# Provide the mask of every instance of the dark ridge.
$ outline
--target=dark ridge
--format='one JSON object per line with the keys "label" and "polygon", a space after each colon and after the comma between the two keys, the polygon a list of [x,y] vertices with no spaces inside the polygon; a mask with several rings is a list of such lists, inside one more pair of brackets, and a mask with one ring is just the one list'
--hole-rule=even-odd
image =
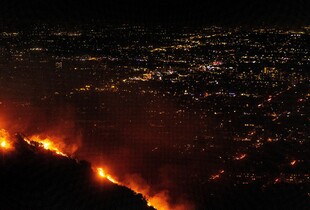
{"label": "dark ridge", "polygon": [[1,209],[76,209],[85,209],[89,210],[94,209],[110,210],[114,209],[125,210],[130,210],[134,209],[141,210],[154,210],[154,208],[148,207],[146,201],[141,194],[137,194],[128,188],[116,185],[104,180],[98,180],[92,170],[90,163],[56,155],[52,152],[29,145],[24,141],[22,136],[18,135],[14,144],[15,150],[11,152],[1,152],[0,175],[0,195]]}

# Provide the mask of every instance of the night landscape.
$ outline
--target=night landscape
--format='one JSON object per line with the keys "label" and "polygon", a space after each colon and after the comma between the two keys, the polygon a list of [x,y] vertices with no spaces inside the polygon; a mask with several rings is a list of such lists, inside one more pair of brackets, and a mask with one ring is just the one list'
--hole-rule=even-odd
{"label": "night landscape", "polygon": [[142,210],[275,209],[310,209],[310,36],[310,2],[303,0],[275,2],[265,0],[253,2],[220,0],[203,2],[185,1],[181,3],[148,1],[78,1],[69,0],[25,1],[0,1],[0,193],[1,209],[71,209]]}

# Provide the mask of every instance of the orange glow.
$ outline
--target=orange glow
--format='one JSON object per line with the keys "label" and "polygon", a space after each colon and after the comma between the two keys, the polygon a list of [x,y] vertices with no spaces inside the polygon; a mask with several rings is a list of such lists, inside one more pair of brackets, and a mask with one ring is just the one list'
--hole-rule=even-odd
{"label": "orange glow", "polygon": [[214,175],[212,175],[210,179],[214,180],[220,178],[220,175],[218,174]]}
{"label": "orange glow", "polygon": [[64,146],[61,146],[61,144],[57,144],[53,141],[52,141],[50,137],[44,138],[40,138],[40,136],[32,136],[30,139],[35,142],[39,143],[39,146],[44,148],[44,149],[52,151],[59,155],[67,157],[69,156],[63,152],[62,152],[60,148]]}
{"label": "orange glow", "polygon": [[131,180],[125,184],[118,181],[104,170],[103,168],[100,167],[96,168],[98,176],[107,180],[115,184],[117,184],[129,188],[135,192],[143,195],[147,202],[147,206],[153,207],[158,210],[187,210],[186,206],[181,205],[171,206],[168,201],[168,197],[167,192],[163,191],[158,193],[154,195],[151,195],[150,191],[149,186],[145,186],[144,184],[138,184],[134,181],[136,180]]}
{"label": "orange glow", "polygon": [[[129,181],[120,182],[114,177],[106,171],[102,167],[98,167],[96,170],[98,177],[103,178],[107,180],[112,183],[130,188],[132,190],[136,193],[142,194],[146,200],[148,206],[153,207],[158,210],[185,210],[194,209],[191,207],[189,207],[189,204],[179,204],[171,205],[168,193],[169,192],[163,191],[156,193],[151,193],[150,188],[147,184],[137,184],[134,178]],[[23,140],[30,145],[51,151],[56,154],[62,156],[69,157],[65,152],[65,146],[58,138],[44,137],[44,138],[39,135],[36,135],[29,138],[29,139],[24,137]],[[5,149],[5,150],[9,149],[13,147],[11,144],[10,137],[9,133],[5,129],[0,129],[0,149]],[[220,170],[218,176],[224,172],[224,170]]]}
{"label": "orange glow", "polygon": [[7,141],[3,140],[2,139],[0,146],[2,147],[0,148],[6,149],[10,147],[10,146]]}
{"label": "orange glow", "polygon": [[222,174],[226,171],[222,170],[220,170],[218,173],[211,176],[210,179],[213,180],[219,179],[221,175]]}
{"label": "orange glow", "polygon": [[290,165],[293,166],[298,162],[295,160],[294,160],[290,162]]}
{"label": "orange glow", "polygon": [[247,154],[240,154],[239,156],[235,157],[235,160],[241,160],[245,158],[246,158]]}
{"label": "orange glow", "polygon": [[277,177],[274,182],[274,184],[281,182],[280,181],[279,177],[278,179]]}
{"label": "orange glow", "polygon": [[12,149],[12,145],[10,143],[10,137],[9,133],[5,130],[4,129],[0,129],[0,148],[3,150],[7,150]]}
{"label": "orange glow", "polygon": [[127,180],[126,184],[123,185],[126,186],[134,191],[134,192],[142,194],[146,200],[148,206],[153,207],[158,210],[187,210],[187,208],[186,208],[181,205],[172,206],[169,202],[169,197],[166,191],[162,191],[153,195],[150,191],[150,187],[145,183],[137,183],[139,182],[139,178],[135,177],[130,178],[132,179]]}
{"label": "orange glow", "polygon": [[272,100],[272,96],[268,96],[270,97],[266,100],[269,102],[273,101]]}
{"label": "orange glow", "polygon": [[106,173],[103,168],[97,168],[97,172],[99,176],[106,179],[115,184],[119,184],[116,180],[116,179],[111,176],[112,175]]}
{"label": "orange glow", "polygon": [[147,199],[147,204],[148,206],[156,208],[158,210],[167,210],[171,209],[166,199],[166,196],[163,191],[162,193],[156,194],[156,195],[152,197],[149,196],[145,199]]}

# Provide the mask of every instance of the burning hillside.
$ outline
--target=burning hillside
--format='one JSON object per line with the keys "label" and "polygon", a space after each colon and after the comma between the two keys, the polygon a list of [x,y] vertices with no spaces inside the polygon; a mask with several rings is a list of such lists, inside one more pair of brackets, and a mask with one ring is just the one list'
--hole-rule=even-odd
{"label": "burning hillside", "polygon": [[142,196],[119,184],[109,175],[104,172],[103,169],[93,170],[88,162],[75,160],[60,150],[55,143],[48,139],[43,139],[37,138],[29,139],[20,134],[13,137],[6,131],[2,129],[0,132],[0,151],[2,158],[0,165],[0,174],[1,186],[0,190],[1,196],[1,204],[4,209],[108,209],[149,209],[153,209]]}

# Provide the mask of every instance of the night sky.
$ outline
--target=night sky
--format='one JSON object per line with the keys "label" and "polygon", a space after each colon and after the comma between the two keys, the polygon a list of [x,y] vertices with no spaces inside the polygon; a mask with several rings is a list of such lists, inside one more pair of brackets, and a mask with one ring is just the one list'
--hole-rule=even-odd
{"label": "night sky", "polygon": [[79,1],[69,0],[31,0],[22,2],[15,0],[5,0],[0,2],[0,18],[5,21],[67,21],[88,22],[94,20],[98,21],[115,22],[155,23],[166,24],[209,24],[232,25],[282,25],[286,26],[306,25],[310,24],[310,2],[306,0],[284,0],[275,2],[268,0],[251,1],[215,0],[198,1],[189,0],[179,1],[178,3],[170,1],[138,0],[130,0],[126,1],[122,0],[83,0]]}

